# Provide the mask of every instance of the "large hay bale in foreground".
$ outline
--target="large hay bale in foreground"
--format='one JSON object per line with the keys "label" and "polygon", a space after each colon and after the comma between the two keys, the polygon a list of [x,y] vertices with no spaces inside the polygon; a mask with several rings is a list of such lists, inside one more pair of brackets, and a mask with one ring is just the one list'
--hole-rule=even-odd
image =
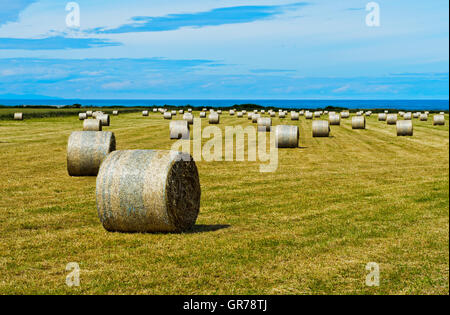
{"label": "large hay bale in foreground", "polygon": [[163,118],[169,120],[173,119],[172,118],[172,116],[171,112],[167,112],[169,111],[165,112],[164,111]]}
{"label": "large hay bale in foreground", "polygon": [[183,120],[187,121],[189,125],[192,125],[193,123],[194,118],[193,114],[192,114],[188,112],[183,115]]}
{"label": "large hay bale in foreground", "polygon": [[386,118],[386,121],[388,125],[396,125],[398,118],[397,114],[388,114]]}
{"label": "large hay bale in foreground", "polygon": [[352,129],[366,129],[366,120],[365,116],[356,116],[352,117]]}
{"label": "large hay bale in foreground", "polygon": [[169,126],[170,132],[170,139],[183,139],[187,140],[190,139],[189,130],[189,126],[188,121],[184,120],[179,120],[175,121],[171,121]]}
{"label": "large hay bale in foreground", "polygon": [[80,119],[78,120],[83,120],[87,119],[87,114],[85,113],[79,113],[78,118]]}
{"label": "large hay bale in foreground", "polygon": [[83,123],[83,130],[86,131],[102,131],[102,123],[100,120],[96,119],[85,119]]}
{"label": "large hay bale in foreground", "polygon": [[340,125],[340,115],[338,114],[334,114],[329,116],[329,124],[332,125]]}
{"label": "large hay bale in foreground", "polygon": [[411,120],[400,120],[402,121],[397,121],[397,136],[413,136],[413,124]]}
{"label": "large hay bale in foreground", "polygon": [[23,120],[23,113],[15,113],[13,117],[15,121],[16,120]]}
{"label": "large hay bale in foreground", "polygon": [[278,125],[274,127],[275,131],[275,135],[276,143],[278,148],[296,148],[298,147],[299,139],[299,129],[297,126],[287,125]]}
{"label": "large hay bale in foreground", "polygon": [[182,232],[192,228],[196,221],[200,208],[201,188],[197,168],[194,160],[183,161],[182,156],[187,157],[183,153],[172,151],[138,150],[134,151],[116,151],[109,155],[102,164],[97,178],[96,193],[96,200],[99,219],[106,230],[118,232]]}
{"label": "large hay bale in foreground", "polygon": [[331,131],[330,126],[328,121],[319,120],[315,120],[312,124],[312,129],[313,137],[329,137],[330,131]]}
{"label": "large hay bale in foreground", "polygon": [[100,166],[109,153],[115,151],[116,147],[116,142],[114,134],[112,132],[90,131],[76,131],[70,135],[67,148],[67,169],[70,176],[96,176]]}
{"label": "large hay bale in foreground", "polygon": [[434,115],[433,118],[433,124],[434,126],[439,125],[445,125],[445,116],[443,115]]}
{"label": "large hay bale in foreground", "polygon": [[271,130],[272,123],[272,119],[267,117],[261,117],[257,119],[257,128],[258,132],[270,132]]}
{"label": "large hay bale in foreground", "polygon": [[107,114],[102,114],[104,115],[97,116],[97,119],[101,121],[103,127],[104,126],[110,126],[110,116]]}
{"label": "large hay bale in foreground", "polygon": [[213,112],[209,114],[209,124],[219,124],[220,120],[219,115],[217,112]]}

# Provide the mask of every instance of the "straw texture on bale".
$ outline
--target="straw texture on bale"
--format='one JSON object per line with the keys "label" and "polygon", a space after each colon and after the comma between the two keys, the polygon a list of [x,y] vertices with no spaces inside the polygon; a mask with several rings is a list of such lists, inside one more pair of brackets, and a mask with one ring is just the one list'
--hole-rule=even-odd
{"label": "straw texture on bale", "polygon": [[97,116],[97,119],[101,121],[103,127],[104,126],[110,126],[110,116],[107,114],[102,114],[104,115]]}
{"label": "straw texture on bale", "polygon": [[403,115],[404,120],[411,120],[412,118],[412,113],[407,113]]}
{"label": "straw texture on bale", "polygon": [[87,114],[85,113],[79,113],[79,120],[83,120],[87,119]]}
{"label": "straw texture on bale", "polygon": [[341,114],[341,118],[346,119],[350,117],[350,112],[346,111],[343,111]]}
{"label": "straw texture on bale", "polygon": [[421,114],[419,117],[420,121],[428,121],[428,115],[426,114]]}
{"label": "straw texture on bale", "polygon": [[200,118],[206,118],[206,112],[202,111],[201,113],[200,111]]}
{"label": "straw texture on bale", "polygon": [[398,118],[397,114],[388,114],[386,118],[386,121],[388,125],[396,125]]}
{"label": "straw texture on bale", "polygon": [[313,137],[328,137],[330,133],[330,126],[328,121],[319,120],[315,120],[312,124],[312,129]]}
{"label": "straw texture on bale", "polygon": [[185,120],[178,120],[174,121],[171,121],[169,126],[170,130],[170,139],[186,139],[184,140],[190,139],[189,130],[189,125],[187,121]]}
{"label": "straw texture on bale", "polygon": [[172,114],[169,112],[165,112],[163,115],[164,119],[171,120],[172,118]]}
{"label": "straw texture on bale", "polygon": [[257,128],[258,132],[270,132],[271,130],[272,123],[272,119],[267,117],[261,117],[257,119]]}
{"label": "straw texture on bale", "polygon": [[306,112],[305,114],[305,118],[309,120],[309,119],[313,119],[313,113],[311,112]]}
{"label": "straw texture on bale", "polygon": [[70,135],[67,148],[67,169],[70,176],[96,176],[100,166],[104,159],[112,152],[116,150],[116,142],[114,134],[111,132],[85,131],[76,131]]}
{"label": "straw texture on bale", "polygon": [[330,115],[329,118],[329,124],[332,125],[340,125],[340,115],[338,114],[333,114],[335,115]]}
{"label": "straw texture on bale", "polygon": [[213,112],[209,114],[209,124],[219,124],[220,120],[220,117],[218,113],[217,112]]}
{"label": "straw texture on bale", "polygon": [[402,121],[397,121],[397,136],[413,136],[413,124],[411,120],[400,120]]}
{"label": "straw texture on bale", "polygon": [[176,110],[172,110],[171,112],[172,116],[176,116],[177,115],[177,111]]}
{"label": "straw texture on bale", "polygon": [[284,112],[279,112],[279,118],[285,118],[286,117],[286,113]]}
{"label": "straw texture on bale", "polygon": [[189,113],[192,113],[192,109],[190,107],[188,110]]}
{"label": "straw texture on bale", "polygon": [[317,112],[314,112],[314,117],[316,118],[320,118],[321,117],[321,113],[319,111],[315,111]]}
{"label": "straw texture on bale", "polygon": [[445,125],[445,116],[443,115],[434,115],[433,118],[433,125]]}
{"label": "straw texture on bale", "polygon": [[102,131],[102,123],[100,120],[94,119],[85,119],[83,123],[83,130],[86,131]]}
{"label": "straw texture on bale", "polygon": [[274,127],[275,131],[275,135],[276,143],[278,148],[297,148],[299,143],[299,129],[297,126],[287,125],[278,125]]}
{"label": "straw texture on bale", "polygon": [[183,120],[187,121],[189,125],[192,125],[193,123],[194,118],[193,114],[192,114],[188,112],[189,113],[185,113],[183,116]]}
{"label": "straw texture on bale", "polygon": [[270,117],[276,117],[276,113],[272,111],[271,113],[270,111]]}
{"label": "straw texture on bale", "polygon": [[137,150],[135,151],[116,151],[109,155],[102,164],[97,178],[96,189],[96,199],[98,215],[103,226],[107,231],[122,232],[183,232],[193,227],[197,219],[200,207],[201,190],[197,167],[192,159],[188,161],[182,161],[183,153],[172,151],[146,150]]}
{"label": "straw texture on bale", "polygon": [[94,119],[98,119],[98,117],[104,114],[104,113],[100,111],[95,111],[97,112],[93,112],[92,116]]}
{"label": "straw texture on bale", "polygon": [[291,112],[291,120],[295,121],[298,120],[299,120],[299,113],[297,112]]}
{"label": "straw texture on bale", "polygon": [[386,121],[387,119],[387,115],[385,113],[381,113],[379,114],[378,115],[378,121]]}
{"label": "straw texture on bale", "polygon": [[371,113],[373,112],[369,111],[364,114],[368,117],[369,117],[373,114]]}
{"label": "straw texture on bale", "polygon": [[352,129],[365,129],[366,127],[366,120],[365,116],[355,116],[353,117],[352,118]]}
{"label": "straw texture on bale", "polygon": [[142,116],[147,117],[145,116],[149,116],[149,112],[147,111],[143,111],[142,114]]}
{"label": "straw texture on bale", "polygon": [[242,118],[243,117],[243,113],[241,112],[237,112],[236,116],[239,118]]}

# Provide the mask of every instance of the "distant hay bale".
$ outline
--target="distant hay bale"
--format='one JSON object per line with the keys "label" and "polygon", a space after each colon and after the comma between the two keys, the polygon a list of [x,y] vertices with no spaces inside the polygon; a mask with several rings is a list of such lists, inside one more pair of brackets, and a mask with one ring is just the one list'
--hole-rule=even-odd
{"label": "distant hay bale", "polygon": [[200,207],[201,189],[197,167],[193,160],[181,159],[186,155],[180,152],[153,150],[137,150],[133,151],[116,151],[110,154],[101,165],[97,179],[96,192],[96,200],[98,216],[103,226],[107,231],[122,232],[183,232],[193,227],[196,221]]}
{"label": "distant hay bale", "polygon": [[338,114],[333,114],[335,115],[330,115],[329,118],[329,124],[332,125],[340,125],[340,115]]}
{"label": "distant hay bale", "polygon": [[276,117],[276,113],[273,111],[271,111],[269,115],[271,116],[269,117]]}
{"label": "distant hay bale", "polygon": [[441,115],[434,115],[433,118],[433,124],[434,126],[441,125],[445,125],[445,116],[440,114]]}
{"label": "distant hay bale", "polygon": [[97,119],[101,121],[103,127],[104,126],[110,126],[110,116],[108,114],[105,114],[97,116]]}
{"label": "distant hay bale", "polygon": [[365,116],[356,116],[352,117],[352,129],[366,129],[366,120]]}
{"label": "distant hay bale", "polygon": [[281,112],[279,112],[279,117],[280,119],[284,119],[286,117],[286,113],[283,111]]}
{"label": "distant hay bale", "polygon": [[182,115],[184,114],[184,110],[182,109],[181,109],[177,112]]}
{"label": "distant hay bale", "polygon": [[237,118],[242,118],[243,116],[243,112],[237,112],[237,116],[236,114]]}
{"label": "distant hay bale", "polygon": [[397,121],[397,136],[413,136],[413,124],[411,120],[400,120],[402,121]]}
{"label": "distant hay bale", "polygon": [[220,116],[222,114],[222,110],[217,110],[217,112]]}
{"label": "distant hay bale", "polygon": [[23,113],[14,113],[13,119],[16,120],[23,120]]}
{"label": "distant hay bale", "polygon": [[299,120],[299,113],[294,111],[295,112],[291,112],[291,119],[292,121],[296,121]]}
{"label": "distant hay bale", "polygon": [[88,118],[91,118],[93,114],[93,112],[91,111],[86,111],[86,114]]}
{"label": "distant hay bale", "polygon": [[261,114],[265,114],[265,110],[261,110]]}
{"label": "distant hay bale", "polygon": [[79,113],[79,120],[83,120],[87,119],[87,114],[85,113]]}
{"label": "distant hay bale", "polygon": [[172,110],[171,113],[172,116],[176,116],[177,115],[177,111],[176,110]]}
{"label": "distant hay bale", "polygon": [[387,124],[390,125],[396,125],[398,118],[397,114],[388,114],[386,120]]}
{"label": "distant hay bale", "polygon": [[412,120],[412,114],[410,111],[409,113],[405,113],[403,116],[403,119],[406,120]]}
{"label": "distant hay bale", "polygon": [[209,109],[206,108],[203,108],[202,111],[205,112]]}
{"label": "distant hay bale", "polygon": [[97,111],[92,113],[92,117],[95,119],[98,119],[98,117],[104,114],[104,113],[100,111]]}
{"label": "distant hay bale", "polygon": [[321,113],[320,111],[315,111],[317,112],[314,112],[313,116],[314,114],[314,118],[320,118],[322,114]]}
{"label": "distant hay bale", "polygon": [[168,111],[164,113],[163,116],[164,119],[170,120],[172,119],[172,115],[170,111],[169,113]]}
{"label": "distant hay bale", "polygon": [[259,118],[261,118],[261,115],[259,114],[253,114],[252,117],[252,123],[257,123]]}
{"label": "distant hay bale", "polygon": [[330,126],[328,121],[319,120],[315,120],[312,124],[312,129],[313,137],[328,137],[331,131]]}
{"label": "distant hay bale", "polygon": [[308,111],[308,112],[305,113],[305,118],[309,120],[313,119],[313,113]]}
{"label": "distant hay bale", "polygon": [[296,148],[298,147],[299,139],[299,129],[297,126],[287,125],[278,125],[274,127],[276,143],[278,148]]}
{"label": "distant hay bale", "polygon": [[119,111],[117,110],[115,110],[111,113],[115,116],[118,116],[119,115]]}
{"label": "distant hay bale", "polygon": [[261,117],[257,119],[257,128],[258,132],[270,132],[271,130],[272,123],[272,119],[267,117]]}
{"label": "distant hay bale", "polygon": [[378,115],[378,121],[386,121],[387,119],[387,115],[385,113],[381,113],[379,114]]}
{"label": "distant hay bale", "polygon": [[207,112],[204,111],[200,112],[200,118],[206,118],[206,113]]}
{"label": "distant hay bale", "polygon": [[142,112],[142,116],[146,117],[149,116],[149,111],[146,110]]}
{"label": "distant hay bale", "polygon": [[344,112],[341,112],[341,118],[346,119],[350,117],[350,112],[346,111],[342,111]]}
{"label": "distant hay bale", "polygon": [[170,139],[186,139],[184,140],[190,139],[189,130],[189,125],[187,121],[185,120],[178,120],[174,121],[171,121],[169,126],[170,132]]}
{"label": "distant hay bale", "polygon": [[193,114],[192,114],[188,112],[189,113],[185,113],[183,116],[183,120],[187,121],[189,125],[192,125],[193,123],[194,118]]}
{"label": "distant hay bale", "polygon": [[420,117],[421,113],[420,112],[416,112],[413,114],[413,118],[418,119]]}
{"label": "distant hay bale", "polygon": [[445,115],[445,112],[440,112],[440,115]]}
{"label": "distant hay bale", "polygon": [[188,111],[190,113],[192,113],[192,108],[189,108]]}
{"label": "distant hay bale", "polygon": [[217,112],[213,112],[209,114],[209,124],[219,124],[220,120],[220,117],[218,113]]}
{"label": "distant hay bale", "polygon": [[372,112],[371,111],[367,111],[365,114],[366,117],[370,117],[372,114]]}
{"label": "distant hay bale", "polygon": [[428,115],[426,114],[422,114],[419,116],[419,120],[422,121],[428,121]]}
{"label": "distant hay bale", "polygon": [[252,120],[253,113],[251,112],[249,112],[248,114],[247,112],[248,120]]}
{"label": "distant hay bale", "polygon": [[83,123],[83,130],[86,131],[102,131],[102,123],[100,120],[96,119],[85,119]]}
{"label": "distant hay bale", "polygon": [[356,113],[356,116],[362,116],[363,114],[363,112],[359,111]]}
{"label": "distant hay bale", "polygon": [[229,110],[229,114],[230,116],[234,116],[235,115],[235,111],[233,110]]}
{"label": "distant hay bale", "polygon": [[387,114],[390,112],[387,110],[385,110],[384,113]]}
{"label": "distant hay bale", "polygon": [[114,134],[112,132],[90,131],[75,131],[70,135],[67,148],[67,169],[70,176],[96,176],[103,160],[112,152],[116,150],[116,142]]}
{"label": "distant hay bale", "polygon": [[153,112],[155,113],[159,111],[158,110],[157,108],[153,108]]}
{"label": "distant hay bale", "polygon": [[304,110],[301,110],[299,113],[300,116],[304,116],[305,112]]}
{"label": "distant hay bale", "polygon": [[248,112],[246,110],[242,110],[242,112],[244,115]]}

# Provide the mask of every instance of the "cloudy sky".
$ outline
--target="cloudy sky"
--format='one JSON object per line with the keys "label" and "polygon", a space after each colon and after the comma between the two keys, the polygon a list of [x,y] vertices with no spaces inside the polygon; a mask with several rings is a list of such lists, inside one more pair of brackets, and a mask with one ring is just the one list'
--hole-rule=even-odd
{"label": "cloudy sky", "polygon": [[70,1],[58,0],[0,0],[0,98],[29,97],[46,97],[96,99],[307,99],[449,99],[449,32],[448,0],[379,0],[380,14],[380,27],[368,27],[366,22],[368,0],[320,0],[303,2],[283,0],[169,0],[76,0],[80,10],[80,27],[68,25],[66,6]]}

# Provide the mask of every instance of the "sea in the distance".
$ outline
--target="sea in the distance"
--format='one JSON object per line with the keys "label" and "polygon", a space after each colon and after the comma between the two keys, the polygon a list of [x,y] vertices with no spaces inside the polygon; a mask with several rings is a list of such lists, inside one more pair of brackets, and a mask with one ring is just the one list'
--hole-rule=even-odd
{"label": "sea in the distance", "polygon": [[411,111],[416,110],[430,110],[445,111],[449,110],[449,100],[256,100],[245,99],[215,100],[167,99],[165,100],[97,100],[63,99],[33,100],[10,99],[0,100],[0,105],[9,106],[32,105],[45,105],[60,106],[78,104],[85,106],[93,106],[97,107],[108,106],[124,106],[128,107],[141,106],[162,106],[167,105],[182,106],[189,105],[197,107],[227,107],[242,104],[255,104],[268,107],[271,106],[279,108],[303,108],[307,109],[324,108],[328,106],[341,107],[352,109],[392,109],[407,110]]}

